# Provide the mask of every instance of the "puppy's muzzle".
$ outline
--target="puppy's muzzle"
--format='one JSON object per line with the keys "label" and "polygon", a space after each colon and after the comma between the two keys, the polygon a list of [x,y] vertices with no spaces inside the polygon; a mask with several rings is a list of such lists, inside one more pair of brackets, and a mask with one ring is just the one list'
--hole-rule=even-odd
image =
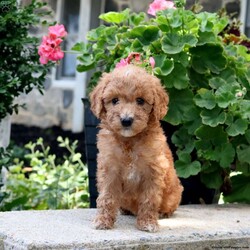
{"label": "puppy's muzzle", "polygon": [[120,120],[123,127],[127,128],[131,126],[133,122],[134,119],[131,117],[124,117],[126,118],[121,118]]}

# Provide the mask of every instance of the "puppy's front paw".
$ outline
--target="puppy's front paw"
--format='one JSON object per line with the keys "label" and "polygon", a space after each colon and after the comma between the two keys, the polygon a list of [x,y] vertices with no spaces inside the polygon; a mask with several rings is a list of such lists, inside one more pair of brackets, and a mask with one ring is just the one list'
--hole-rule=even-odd
{"label": "puppy's front paw", "polygon": [[157,220],[137,220],[137,228],[140,230],[150,232],[157,232],[159,230],[159,226]]}
{"label": "puppy's front paw", "polygon": [[114,225],[114,220],[109,217],[108,219],[107,217],[100,215],[99,215],[95,218],[94,223],[94,227],[99,230],[103,230],[112,229]]}

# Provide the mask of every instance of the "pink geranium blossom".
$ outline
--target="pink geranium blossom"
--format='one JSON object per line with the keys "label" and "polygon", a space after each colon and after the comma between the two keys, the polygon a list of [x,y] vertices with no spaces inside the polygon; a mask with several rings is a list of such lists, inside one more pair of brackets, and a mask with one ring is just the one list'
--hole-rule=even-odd
{"label": "pink geranium blossom", "polygon": [[140,57],[141,57],[140,53],[136,52],[131,52],[128,56],[127,58],[119,60],[121,61],[116,64],[116,68],[119,68],[127,65],[134,61],[138,63],[140,63]]}
{"label": "pink geranium blossom", "polygon": [[65,29],[64,25],[55,24],[57,25],[53,26],[50,26],[49,29],[49,35],[51,35],[53,37],[60,37],[62,38],[66,36],[67,34],[66,30]]}
{"label": "pink geranium blossom", "polygon": [[43,36],[42,42],[40,46],[39,45],[38,54],[40,55],[40,59],[39,60],[41,64],[47,64],[49,60],[50,61],[56,61],[60,60],[64,57],[64,53],[61,49],[60,46],[63,40],[62,38],[63,38],[68,34],[65,30],[64,25],[58,25],[57,23],[57,25],[49,27],[49,32],[48,36]]}
{"label": "pink geranium blossom", "polygon": [[174,8],[172,9],[176,9],[176,7],[175,7],[173,2],[172,1],[160,0],[154,0],[154,2],[152,2],[149,6],[149,8],[147,13],[151,15],[156,16],[156,12],[162,10]]}
{"label": "pink geranium blossom", "polygon": [[140,53],[136,52],[131,52],[128,56],[127,58],[128,62],[129,63],[133,61],[134,59],[136,62],[140,62],[141,58],[141,57]]}
{"label": "pink geranium blossom", "polygon": [[136,52],[131,52],[128,56],[128,57],[124,59],[124,58],[122,59],[117,63],[115,68],[120,68],[126,66],[130,64],[133,64],[141,67],[145,67],[146,69],[151,68],[150,72],[154,67],[155,65],[155,61],[153,57],[148,58],[150,59],[144,60],[141,57],[143,56],[140,53]]}
{"label": "pink geranium blossom", "polygon": [[116,65],[116,68],[120,68],[125,66],[129,64],[127,58],[125,59],[121,59],[120,62],[119,61]]}
{"label": "pink geranium blossom", "polygon": [[63,40],[60,38],[55,38],[54,40],[53,36],[44,36],[42,42],[40,46],[39,45],[38,53],[40,56],[40,63],[43,64],[47,64],[49,60],[53,61],[57,61],[63,58],[64,57],[64,53],[61,50],[60,45]]}
{"label": "pink geranium blossom", "polygon": [[150,57],[149,60],[149,62],[152,68],[154,68],[155,64],[155,61],[153,57]]}

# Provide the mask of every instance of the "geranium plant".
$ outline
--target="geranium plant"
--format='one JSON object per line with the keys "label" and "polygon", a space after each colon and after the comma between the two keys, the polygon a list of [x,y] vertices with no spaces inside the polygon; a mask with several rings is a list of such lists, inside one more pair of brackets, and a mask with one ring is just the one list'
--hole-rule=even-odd
{"label": "geranium plant", "polygon": [[15,97],[19,96],[22,93],[29,93],[33,88],[37,88],[42,92],[46,75],[51,67],[51,63],[42,66],[39,62],[39,57],[37,53],[37,49],[39,44],[39,38],[32,36],[29,32],[30,26],[34,27],[39,24],[41,16],[49,13],[38,11],[45,4],[34,0],[29,5],[23,6],[19,6],[16,0],[7,0],[4,5],[0,6],[0,58],[1,56],[0,65],[0,122],[7,114],[11,114],[15,111],[18,112],[18,104],[15,103]]}
{"label": "geranium plant", "polygon": [[[165,119],[169,123],[177,127],[171,139],[176,146],[178,159],[174,162],[179,176],[185,178],[200,173],[201,179],[208,187],[217,189],[223,187],[231,179],[232,190],[224,197],[226,201],[250,202],[250,128],[249,124],[250,116],[250,65],[249,40],[239,32],[239,28],[236,23],[230,24],[229,18],[222,13],[195,12],[184,8],[184,1],[175,1],[155,0],[148,9],[149,17],[144,13],[133,13],[128,9],[121,12],[110,12],[99,16],[104,23],[97,28],[89,31],[87,35],[87,43],[77,43],[72,49],[79,53],[77,70],[81,72],[95,69],[90,85],[96,84],[102,72],[108,72],[124,63],[128,63],[131,53],[147,61],[154,61],[153,66],[150,62],[152,73],[158,77],[169,93],[170,98],[169,111]],[[230,178],[231,172],[238,173]]]}

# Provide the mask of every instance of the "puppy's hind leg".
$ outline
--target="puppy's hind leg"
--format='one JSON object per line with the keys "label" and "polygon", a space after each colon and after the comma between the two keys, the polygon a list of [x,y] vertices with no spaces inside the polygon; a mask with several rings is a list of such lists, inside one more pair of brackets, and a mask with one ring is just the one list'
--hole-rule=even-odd
{"label": "puppy's hind leg", "polygon": [[178,207],[181,201],[183,188],[181,185],[179,180],[177,176],[175,174],[173,171],[174,175],[171,176],[167,182],[166,187],[163,193],[163,197],[161,206],[160,211],[160,217],[163,218],[167,218],[171,216]]}

